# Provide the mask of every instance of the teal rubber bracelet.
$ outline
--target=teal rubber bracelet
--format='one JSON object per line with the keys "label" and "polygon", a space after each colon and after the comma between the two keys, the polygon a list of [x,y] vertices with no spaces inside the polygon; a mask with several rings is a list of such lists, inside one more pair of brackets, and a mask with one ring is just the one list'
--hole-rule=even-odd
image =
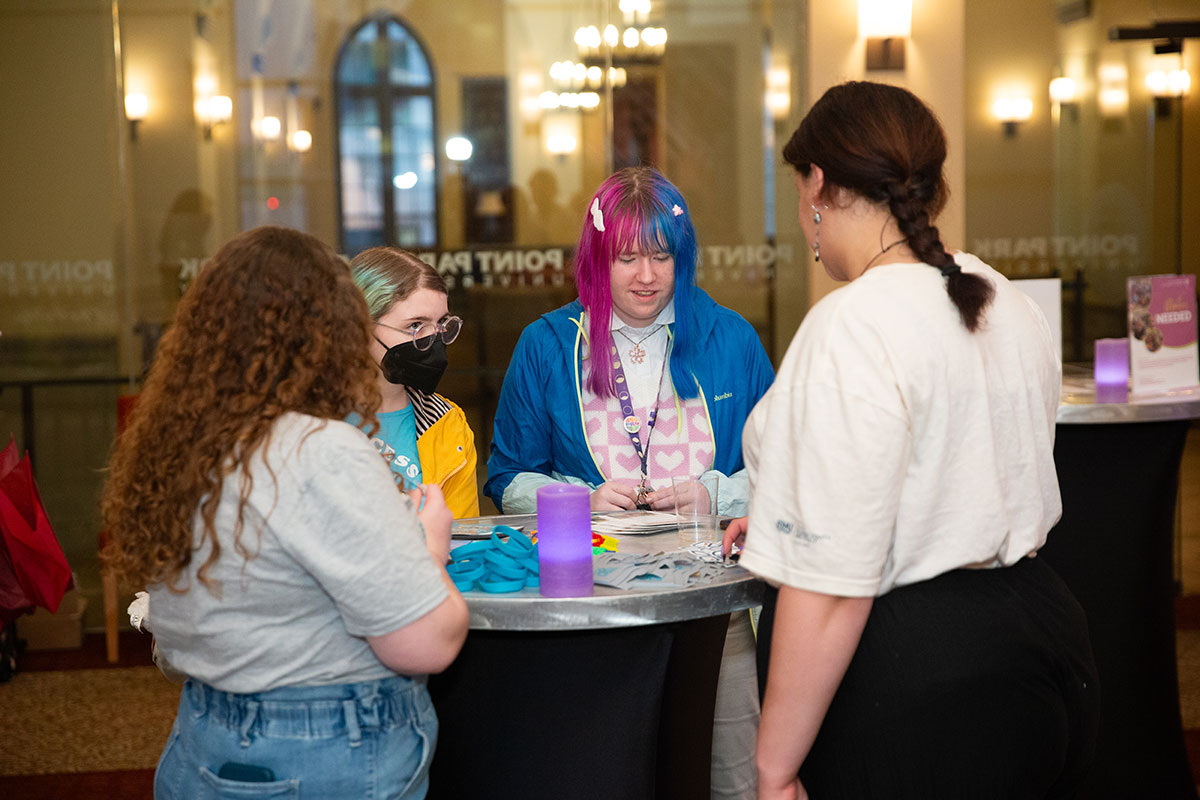
{"label": "teal rubber bracelet", "polygon": [[504,556],[498,553],[494,554],[489,553],[487,557],[489,571],[500,578],[509,579],[523,579],[528,571],[524,567],[509,559],[507,561],[501,560]]}
{"label": "teal rubber bracelet", "polygon": [[453,581],[474,581],[484,577],[486,570],[486,565],[483,559],[473,558],[449,564],[446,569]]}
{"label": "teal rubber bracelet", "polygon": [[483,591],[491,593],[504,593],[518,591],[525,587],[525,581],[520,579],[508,580],[497,580],[489,577],[482,580],[478,581],[478,587]]}
{"label": "teal rubber bracelet", "polygon": [[539,576],[535,574],[530,574],[526,576],[524,585],[528,588],[539,588],[540,584]]}
{"label": "teal rubber bracelet", "polygon": [[496,549],[491,549],[484,556],[484,560],[493,568],[498,566],[510,570],[519,570],[523,572],[526,569],[522,562]]}
{"label": "teal rubber bracelet", "polygon": [[507,541],[502,541],[498,535],[499,529],[505,526],[497,526],[492,535],[496,547],[506,554],[518,559],[522,559],[530,555],[533,551],[535,546],[531,540],[520,532],[510,528]]}
{"label": "teal rubber bracelet", "polygon": [[488,540],[479,540],[466,543],[454,548],[451,552],[451,558],[455,561],[459,561],[471,555],[482,555],[492,548],[492,543]]}
{"label": "teal rubber bracelet", "polygon": [[532,556],[522,559],[520,563],[530,572],[535,575],[540,575],[540,566],[536,554],[532,555]]}
{"label": "teal rubber bracelet", "polygon": [[474,590],[476,582],[475,580],[464,580],[460,579],[456,580],[452,578],[452,581],[459,592],[468,592]]}

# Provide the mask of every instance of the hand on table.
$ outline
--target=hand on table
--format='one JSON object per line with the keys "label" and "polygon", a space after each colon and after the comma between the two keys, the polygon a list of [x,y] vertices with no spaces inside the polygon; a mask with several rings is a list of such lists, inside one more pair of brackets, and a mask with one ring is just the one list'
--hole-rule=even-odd
{"label": "hand on table", "polygon": [[636,508],[637,486],[614,481],[609,481],[596,488],[590,495],[590,507],[592,511],[607,511],[632,510]]}
{"label": "hand on table", "polygon": [[417,515],[425,529],[427,549],[437,564],[444,565],[449,559],[450,539],[453,516],[445,502],[441,487],[436,484],[428,484],[406,492],[418,510]]}
{"label": "hand on table", "polygon": [[745,536],[748,525],[748,517],[740,517],[732,520],[728,526],[723,536],[722,545],[722,553],[725,558],[729,558],[732,553],[733,547],[737,546],[740,550],[744,545]]}
{"label": "hand on table", "polygon": [[691,511],[694,507],[711,508],[711,498],[707,489],[699,480],[680,485],[680,487],[687,486],[686,491],[681,495],[676,495],[676,485],[666,486],[647,495],[647,501],[653,510],[686,513]]}

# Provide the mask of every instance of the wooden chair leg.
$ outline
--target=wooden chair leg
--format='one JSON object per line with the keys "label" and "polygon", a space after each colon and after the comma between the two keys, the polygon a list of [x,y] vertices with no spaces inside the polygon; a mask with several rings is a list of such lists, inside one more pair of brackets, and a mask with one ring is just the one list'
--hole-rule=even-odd
{"label": "wooden chair leg", "polygon": [[118,604],[118,592],[116,578],[107,570],[101,570],[104,602],[106,654],[108,663],[117,663],[119,659],[118,618],[119,611]]}

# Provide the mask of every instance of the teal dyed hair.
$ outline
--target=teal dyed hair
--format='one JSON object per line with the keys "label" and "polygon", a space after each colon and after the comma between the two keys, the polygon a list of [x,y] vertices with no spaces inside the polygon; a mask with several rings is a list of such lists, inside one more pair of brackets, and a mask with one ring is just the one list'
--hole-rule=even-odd
{"label": "teal dyed hair", "polygon": [[409,251],[393,247],[381,246],[362,251],[351,260],[350,267],[354,281],[365,297],[372,319],[378,321],[397,302],[405,299],[418,289],[425,288],[447,294],[447,288],[444,280],[436,270]]}

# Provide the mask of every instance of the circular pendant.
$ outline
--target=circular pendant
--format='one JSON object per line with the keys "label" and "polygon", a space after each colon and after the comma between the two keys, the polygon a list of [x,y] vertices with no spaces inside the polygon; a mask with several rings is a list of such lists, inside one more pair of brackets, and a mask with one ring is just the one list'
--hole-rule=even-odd
{"label": "circular pendant", "polygon": [[636,433],[640,430],[641,424],[639,419],[633,415],[628,415],[623,420],[623,426],[626,431],[631,434]]}

